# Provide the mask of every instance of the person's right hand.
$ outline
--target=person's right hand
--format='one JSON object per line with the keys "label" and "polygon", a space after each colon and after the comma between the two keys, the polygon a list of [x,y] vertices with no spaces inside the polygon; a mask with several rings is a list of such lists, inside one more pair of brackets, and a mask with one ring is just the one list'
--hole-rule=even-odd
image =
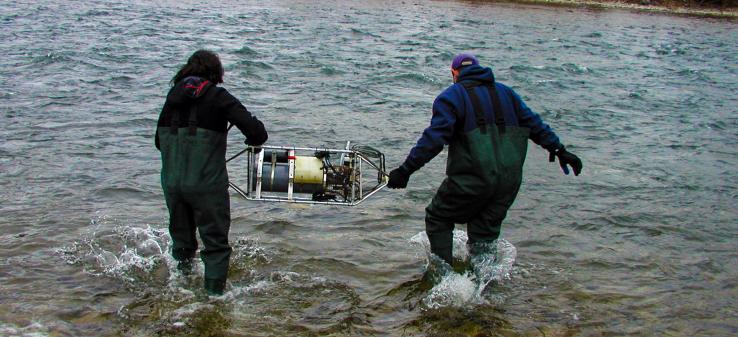
{"label": "person's right hand", "polygon": [[389,173],[389,179],[387,185],[390,188],[395,189],[399,189],[406,188],[409,180],[410,175],[402,167],[398,167]]}

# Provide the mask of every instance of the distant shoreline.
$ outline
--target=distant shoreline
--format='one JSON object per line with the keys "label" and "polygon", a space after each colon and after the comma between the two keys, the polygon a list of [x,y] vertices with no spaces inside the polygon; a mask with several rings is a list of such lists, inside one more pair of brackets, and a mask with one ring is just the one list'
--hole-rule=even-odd
{"label": "distant shoreline", "polygon": [[[730,7],[723,8],[711,7],[685,6],[672,6],[653,4],[647,5],[619,0],[502,0],[514,3],[535,4],[567,7],[579,7],[602,8],[623,9],[648,12],[669,14],[720,18],[727,18],[734,19],[738,18],[738,7],[734,5]],[[649,3],[653,1],[645,0],[640,3]]]}

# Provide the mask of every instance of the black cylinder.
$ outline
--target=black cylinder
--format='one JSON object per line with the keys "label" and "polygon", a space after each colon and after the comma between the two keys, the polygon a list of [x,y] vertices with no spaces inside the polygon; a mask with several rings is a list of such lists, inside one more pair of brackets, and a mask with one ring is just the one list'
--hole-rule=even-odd
{"label": "black cylinder", "polygon": [[[272,166],[271,159],[266,160],[272,156],[267,157],[265,152],[265,158],[262,169],[262,175],[261,180],[262,184],[261,189],[264,192],[288,192],[289,174],[289,163],[280,163],[278,160],[274,166]],[[310,194],[323,191],[323,186],[320,184],[293,184],[293,193],[301,193]],[[252,190],[256,189],[256,165],[254,165],[254,171],[252,177]],[[274,167],[274,174],[272,174],[272,167]]]}
{"label": "black cylinder", "polygon": [[275,154],[276,156],[276,162],[279,163],[288,163],[288,151],[286,150],[262,150],[265,151],[264,155],[264,159],[265,167],[267,163],[271,163],[272,159],[272,155]]}

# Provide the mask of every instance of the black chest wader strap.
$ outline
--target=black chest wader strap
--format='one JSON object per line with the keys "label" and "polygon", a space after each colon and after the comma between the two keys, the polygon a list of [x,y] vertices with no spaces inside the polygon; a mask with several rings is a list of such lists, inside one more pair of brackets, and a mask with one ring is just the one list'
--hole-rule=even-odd
{"label": "black chest wader strap", "polygon": [[198,109],[197,104],[193,104],[193,105],[190,110],[188,124],[189,129],[189,133],[190,135],[194,135],[196,134],[197,122],[197,115]]}
{"label": "black chest wader strap", "polygon": [[480,129],[481,133],[486,133],[486,121],[484,117],[481,102],[478,96],[475,92],[474,88],[480,85],[475,82],[470,84],[464,83],[463,85],[467,92],[470,97],[472,104],[472,108],[474,112],[476,120],[477,125]]}
{"label": "black chest wader strap", "polygon": [[473,89],[478,86],[486,86],[492,102],[493,112],[495,119],[495,123],[500,133],[505,133],[505,126],[504,113],[502,109],[501,103],[494,84],[489,85],[485,84],[481,84],[478,82],[473,82],[469,83],[464,83],[463,85],[471,99],[476,121],[482,133],[486,133],[486,123],[480,98]]}
{"label": "black chest wader strap", "polygon": [[173,134],[177,134],[178,132],[179,123],[180,117],[180,112],[178,111],[173,111],[173,115],[171,119],[170,133]]}
{"label": "black chest wader strap", "polygon": [[[189,135],[196,135],[197,121],[197,104],[194,104],[190,109],[188,121]],[[177,134],[180,126],[180,111],[175,111],[173,116],[171,120],[171,124],[170,131],[173,134]]]}
{"label": "black chest wader strap", "polygon": [[505,124],[504,113],[500,99],[496,90],[496,85],[494,84],[487,86],[488,92],[492,101],[493,108],[493,112],[495,116],[495,123],[500,133],[505,133]]}

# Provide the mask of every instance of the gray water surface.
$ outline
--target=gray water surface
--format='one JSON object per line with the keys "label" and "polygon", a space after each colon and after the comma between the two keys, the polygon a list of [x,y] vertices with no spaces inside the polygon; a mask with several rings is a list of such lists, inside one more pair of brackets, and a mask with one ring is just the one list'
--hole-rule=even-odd
{"label": "gray water surface", "polygon": [[[0,8],[0,124],[0,336],[390,336],[726,336],[738,334],[738,243],[738,96],[738,31],[735,22],[618,11],[538,7],[467,1],[368,1],[354,2],[330,1],[200,1],[151,3],[147,1],[7,1]],[[151,136],[171,78],[179,66],[199,47],[219,52],[226,69],[225,86],[268,126],[271,145],[342,147],[346,140],[382,149],[392,167],[400,164],[430,119],[432,100],[451,83],[449,64],[455,52],[470,51],[495,70],[496,79],[514,88],[556,131],[570,150],[584,159],[584,173],[578,177],[564,176],[543,150],[531,143],[522,190],[506,220],[500,245],[503,263],[486,276],[493,281],[484,289],[468,274],[448,274],[435,288],[420,280],[428,265],[423,238],[424,209],[444,177],[445,151],[411,178],[407,190],[381,192],[357,208],[252,203],[233,195],[231,239],[234,251],[227,295],[210,300],[201,292],[201,264],[191,279],[177,274],[168,252],[167,214],[159,184],[159,158]],[[242,149],[242,135],[231,131],[229,155]],[[229,167],[232,180],[244,179],[244,164],[238,161]]]}

